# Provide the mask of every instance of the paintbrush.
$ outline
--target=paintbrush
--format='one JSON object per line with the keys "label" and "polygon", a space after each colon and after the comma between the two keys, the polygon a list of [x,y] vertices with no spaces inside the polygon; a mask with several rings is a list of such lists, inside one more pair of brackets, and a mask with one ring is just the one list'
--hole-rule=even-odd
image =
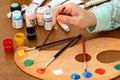
{"label": "paintbrush", "polygon": [[84,71],[87,71],[87,66],[86,53],[85,46],[84,35],[82,35],[82,44],[83,54],[84,66]]}
{"label": "paintbrush", "polygon": [[44,41],[39,50],[36,54],[34,58],[31,60],[29,59],[24,61],[24,65],[27,66],[31,66],[38,57],[39,57],[40,53],[40,52],[44,46],[48,39],[50,35],[54,29],[54,26],[47,36]]}
{"label": "paintbrush", "polygon": [[[48,39],[50,35],[54,29],[54,25],[52,28],[52,29],[47,36],[44,41],[39,50],[36,54],[34,58],[32,60],[28,60],[30,59],[24,61],[24,65],[27,66],[31,66],[38,57],[39,57],[40,53],[40,52],[43,48]],[[62,13],[63,12],[65,8],[63,8],[61,12]]]}
{"label": "paintbrush", "polygon": [[[48,39],[50,35],[54,29],[54,25],[52,28],[52,29],[47,36],[39,50],[39,51],[36,55],[34,59],[32,60],[34,63],[35,59],[37,59],[40,53],[39,53],[42,49]],[[65,8],[66,7],[64,7],[61,12],[60,14],[62,14]]]}
{"label": "paintbrush", "polygon": [[[46,46],[53,45],[58,43],[63,42],[70,40],[74,38],[74,37],[75,36],[71,37],[59,40],[48,43],[45,44],[44,47]],[[41,44],[40,46],[37,46],[25,49],[25,52],[30,51],[36,49],[41,48]]]}
{"label": "paintbrush", "polygon": [[45,39],[39,50],[39,51],[36,55],[32,61],[34,62],[36,58],[37,60],[38,56],[39,58],[40,52],[43,48],[48,39],[50,35],[54,29],[54,27],[53,27]]}
{"label": "paintbrush", "polygon": [[88,71],[87,70],[87,59],[86,55],[85,44],[84,35],[82,35],[82,42],[83,54],[84,66],[84,72],[82,74],[85,78],[89,78],[92,77],[92,73]]}
{"label": "paintbrush", "polygon": [[81,34],[79,34],[75,37],[65,46],[58,52],[51,58],[50,59],[41,69],[44,69],[54,60],[67,48],[76,40],[79,38],[81,38]]}

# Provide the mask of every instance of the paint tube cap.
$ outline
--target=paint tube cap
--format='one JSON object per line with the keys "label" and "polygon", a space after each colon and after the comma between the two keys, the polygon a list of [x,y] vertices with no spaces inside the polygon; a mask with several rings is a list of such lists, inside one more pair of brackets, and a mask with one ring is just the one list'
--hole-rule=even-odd
{"label": "paint tube cap", "polygon": [[11,12],[12,11],[16,10],[20,10],[21,12],[21,5],[19,3],[15,2],[16,3],[12,3],[10,7]]}

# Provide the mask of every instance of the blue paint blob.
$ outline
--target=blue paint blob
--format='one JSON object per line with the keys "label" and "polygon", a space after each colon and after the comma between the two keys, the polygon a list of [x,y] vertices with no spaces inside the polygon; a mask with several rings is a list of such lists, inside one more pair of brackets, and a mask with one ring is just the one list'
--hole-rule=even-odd
{"label": "blue paint blob", "polygon": [[117,70],[120,70],[120,64],[118,64],[113,67]]}
{"label": "blue paint blob", "polygon": [[92,73],[91,73],[87,71],[83,72],[82,74],[85,78],[89,78],[92,77]]}
{"label": "blue paint blob", "polygon": [[77,80],[80,78],[80,75],[76,73],[73,73],[71,76],[72,79]]}

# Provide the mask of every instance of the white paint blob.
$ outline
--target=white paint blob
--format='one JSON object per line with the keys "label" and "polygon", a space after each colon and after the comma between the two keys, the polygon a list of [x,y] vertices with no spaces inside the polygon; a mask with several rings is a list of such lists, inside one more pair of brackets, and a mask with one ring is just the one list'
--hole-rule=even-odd
{"label": "white paint blob", "polygon": [[58,75],[62,75],[63,74],[63,70],[59,69],[57,70],[53,70],[53,74]]}

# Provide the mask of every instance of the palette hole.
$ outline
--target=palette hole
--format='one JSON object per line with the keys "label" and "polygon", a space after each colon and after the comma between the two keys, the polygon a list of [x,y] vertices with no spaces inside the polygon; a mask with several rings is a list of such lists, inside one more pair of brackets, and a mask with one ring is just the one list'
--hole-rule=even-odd
{"label": "palette hole", "polygon": [[119,61],[120,59],[120,51],[112,50],[107,50],[109,51],[104,51],[98,54],[97,57],[98,61],[102,62],[103,63],[111,63],[117,61]]}
{"label": "palette hole", "polygon": [[[75,56],[75,60],[77,60],[79,62],[84,62],[83,59],[84,61],[83,56],[83,54],[81,54],[83,53],[79,54]],[[86,61],[89,62],[87,61],[91,60],[91,56],[87,54],[86,55]]]}

